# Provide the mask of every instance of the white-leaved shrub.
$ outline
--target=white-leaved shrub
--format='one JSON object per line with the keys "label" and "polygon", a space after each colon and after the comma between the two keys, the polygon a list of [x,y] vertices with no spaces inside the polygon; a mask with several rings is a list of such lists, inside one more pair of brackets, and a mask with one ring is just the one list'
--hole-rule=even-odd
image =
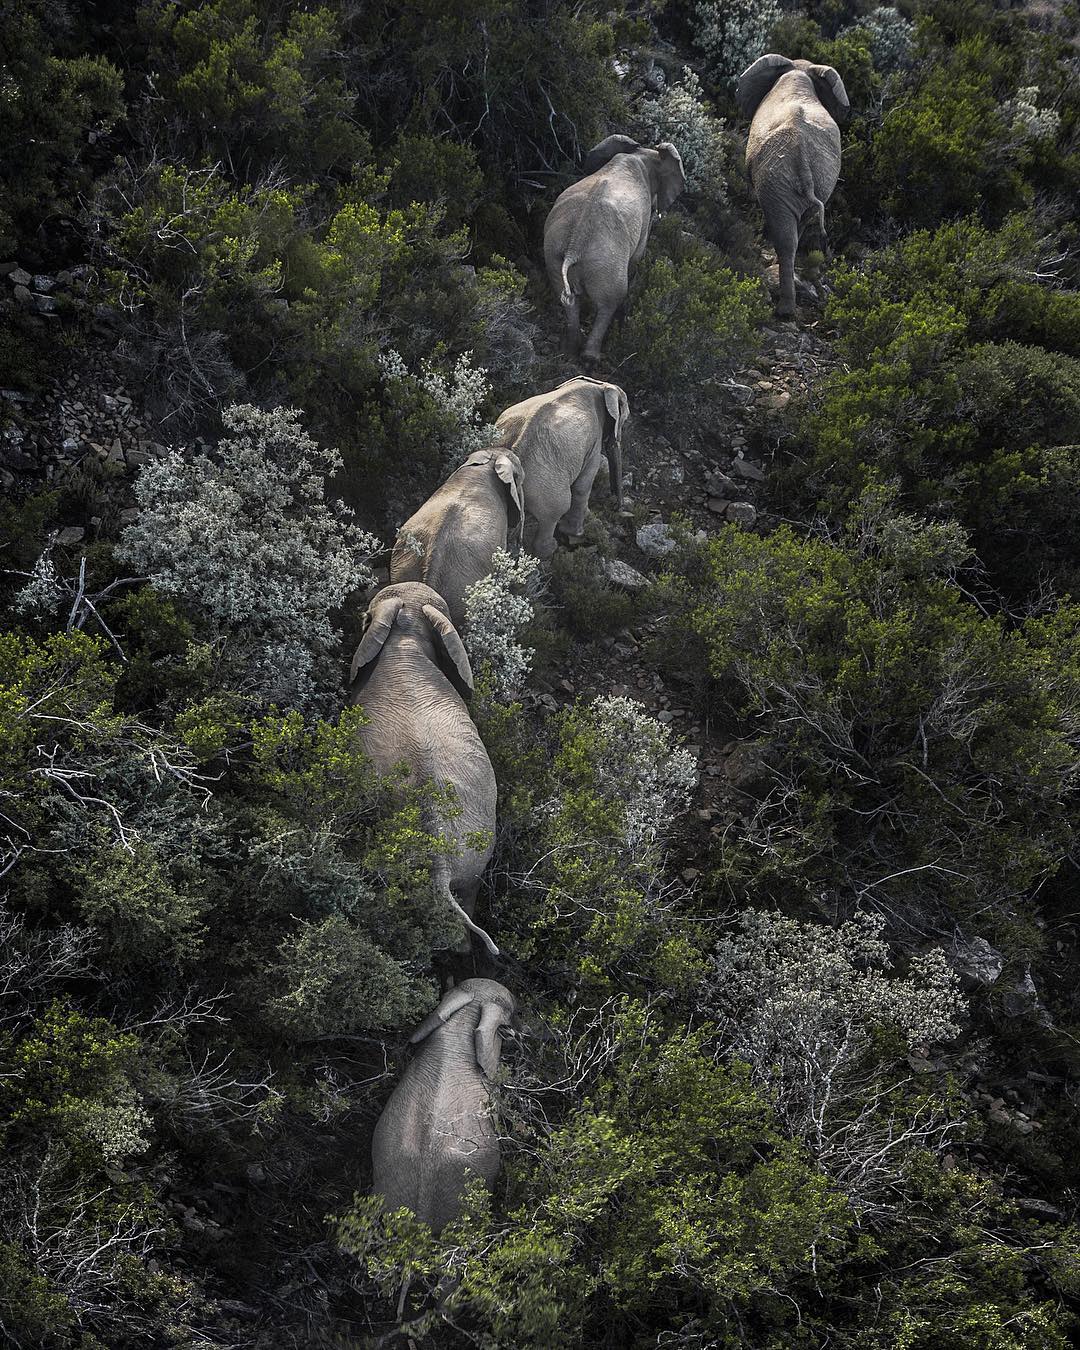
{"label": "white-leaved shrub", "polygon": [[901,1047],[894,1068],[908,1069],[902,1057],[909,1048],[922,1049],[955,1036],[964,1007],[956,975],[940,948],[912,958],[906,978],[893,977],[882,916],[863,914],[835,928],[749,909],[740,915],[733,933],[718,944],[703,1001],[716,1023],[725,1052],[749,1065],[754,1083],[770,1098],[791,1134],[802,1141],[858,1207],[875,1209],[898,1183],[903,1166],[915,1150],[944,1146],[955,1127],[945,1106],[924,1099],[913,1113],[892,1093],[881,1058],[883,1034]]}
{"label": "white-leaved shrub", "polygon": [[706,105],[699,77],[689,68],[684,68],[681,80],[664,88],[654,97],[644,98],[638,107],[637,115],[649,144],[670,141],[676,145],[682,158],[689,191],[723,202],[727,197],[725,170],[728,152],[723,120],[712,116]]}
{"label": "white-leaved shrub", "polygon": [[475,671],[486,675],[492,695],[498,702],[510,702],[520,690],[531,667],[533,650],[522,646],[516,639],[533,617],[533,608],[528,597],[528,590],[539,569],[539,560],[527,554],[520,554],[516,559],[500,548],[493,555],[491,572],[468,589],[464,597],[466,629],[463,639]]}
{"label": "white-leaved shrub", "polygon": [[186,456],[177,451],[142,468],[135,489],[140,509],[138,520],[124,531],[116,553],[148,576],[157,590],[179,597],[220,642],[241,690],[257,702],[299,707],[335,683],[339,638],[330,617],[351,591],[375,582],[368,560],[380,545],[354,523],[347,507],[326,497],[326,479],[342,466],[338,451],[319,446],[302,428],[298,411],[280,408],[268,413],[247,405],[229,407],[222,417],[228,434],[212,452]]}
{"label": "white-leaved shrub", "polygon": [[874,67],[882,73],[893,73],[907,67],[911,62],[915,30],[914,24],[891,6],[880,6],[841,32],[848,33],[862,32],[866,34]]}
{"label": "white-leaved shrub", "polygon": [[696,760],[688,750],[675,746],[670,728],[653,717],[641,703],[625,697],[605,696],[596,698],[581,715],[581,728],[587,731],[598,793],[619,802],[624,812],[624,845],[634,862],[645,863],[651,861],[673,818],[687,807],[697,780]]}
{"label": "white-leaved shrub", "polygon": [[1038,106],[1039,86],[1019,88],[1014,98],[1006,103],[1003,110],[1010,121],[1012,132],[1035,141],[1052,140],[1060,129],[1061,116],[1055,109]]}
{"label": "white-leaved shrub", "polygon": [[383,378],[388,381],[411,380],[428,394],[440,411],[451,419],[456,428],[444,450],[444,467],[453,467],[470,454],[489,445],[495,436],[494,427],[484,421],[479,409],[491,392],[491,385],[485,368],[472,365],[471,352],[462,353],[448,372],[439,371],[428,361],[423,361],[418,374],[411,373],[397,350],[391,349],[379,355],[379,363]]}
{"label": "white-leaved shrub", "polygon": [[47,549],[36,560],[26,583],[15,596],[12,603],[17,612],[44,615],[54,614],[63,598],[63,589],[55,566]]}
{"label": "white-leaved shrub", "polygon": [[694,0],[693,36],[695,44],[706,58],[712,78],[717,81],[734,80],[755,60],[767,51],[770,33],[782,14],[777,0]]}

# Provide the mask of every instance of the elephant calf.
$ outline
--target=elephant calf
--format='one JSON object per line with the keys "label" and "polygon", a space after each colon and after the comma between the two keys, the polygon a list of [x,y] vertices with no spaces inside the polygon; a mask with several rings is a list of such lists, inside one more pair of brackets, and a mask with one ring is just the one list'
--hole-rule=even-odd
{"label": "elephant calf", "polygon": [[777,314],[788,319],[795,314],[794,262],[803,227],[810,221],[818,226],[825,243],[825,205],[838,182],[841,160],[840,124],[845,122],[851,107],[842,79],[834,68],[769,53],[756,60],[739,78],[735,97],[741,114],[752,118],[745,157],[753,188],[764,213],[767,238],[776,251],[779,268],[780,291]]}
{"label": "elephant calf", "polygon": [[580,340],[580,296],[586,294],[595,306],[595,317],[581,359],[592,364],[599,361],[602,344],[615,314],[626,304],[630,266],[643,256],[650,232],[654,202],[659,212],[667,211],[685,188],[685,176],[679,151],[669,141],[648,149],[627,136],[610,136],[589,151],[584,164],[585,177],[561,193],[546,220],[544,232],[545,261],[550,282],[564,309],[567,327],[566,344],[570,355],[576,355]]}
{"label": "elephant calf", "polygon": [[362,748],[380,772],[387,773],[403,761],[409,766],[409,783],[453,789],[458,813],[451,819],[428,819],[424,827],[455,844],[455,856],[436,855],[433,879],[437,895],[455,910],[467,929],[482,940],[492,955],[499,955],[494,941],[471,918],[480,881],[493,849],[496,818],[496,781],[490,760],[464,701],[474,687],[469,659],[442,597],[422,582],[406,582],[382,588],[372,600],[364,620],[364,633],[351,665],[349,703],[362,705],[368,720],[359,732]]}
{"label": "elephant calf", "polygon": [[501,1050],[500,1028],[510,1023],[515,1013],[515,999],[500,982],[473,977],[452,988],[413,1034],[410,1042],[421,1047],[393,1092],[377,1123],[372,1144],[374,1193],[382,1196],[387,1210],[409,1209],[437,1233],[460,1214],[465,1187],[474,1176],[493,1186],[500,1166],[499,1141],[491,1120],[488,1082],[498,1070]]}
{"label": "elephant calf", "polygon": [[582,376],[570,379],[554,389],[512,406],[499,415],[495,429],[501,443],[513,450],[524,470],[527,521],[524,536],[524,548],[543,560],[554,554],[556,527],[573,539],[582,535],[591,490],[603,457],[607,455],[611,489],[622,508],[622,432],[630,412],[626,394],[619,386]]}
{"label": "elephant calf", "polygon": [[493,552],[506,547],[508,536],[516,530],[515,544],[519,549],[524,521],[524,486],[522,465],[515,454],[497,449],[474,452],[435,492],[401,528],[390,561],[390,582],[422,581],[436,589],[446,602],[453,622],[460,626],[464,620],[464,595],[467,589],[490,572]]}

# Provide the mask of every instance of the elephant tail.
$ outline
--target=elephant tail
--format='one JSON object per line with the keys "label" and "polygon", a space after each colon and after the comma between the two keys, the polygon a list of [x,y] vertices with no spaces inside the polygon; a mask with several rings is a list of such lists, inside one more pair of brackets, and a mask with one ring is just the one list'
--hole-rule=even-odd
{"label": "elephant tail", "polygon": [[[467,930],[482,941],[492,956],[500,956],[499,949],[486,930],[476,924],[460,903],[452,890],[450,872],[450,860],[445,853],[440,852],[434,857],[432,871],[432,883],[436,898],[448,904],[461,920]],[[429,808],[422,811],[422,821],[425,831],[437,837],[442,835],[442,827],[434,812]]]}
{"label": "elephant tail", "polygon": [[578,261],[569,251],[563,258],[561,270],[562,289],[560,295],[560,302],[564,307],[572,305],[574,300],[574,294],[569,278],[569,270]]}

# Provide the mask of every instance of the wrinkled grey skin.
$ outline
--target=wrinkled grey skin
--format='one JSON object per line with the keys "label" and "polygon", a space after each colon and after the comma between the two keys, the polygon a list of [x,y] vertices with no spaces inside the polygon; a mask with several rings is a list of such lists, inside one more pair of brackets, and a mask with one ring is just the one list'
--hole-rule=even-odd
{"label": "wrinkled grey skin", "polygon": [[500,448],[474,452],[401,527],[390,561],[390,582],[423,581],[440,593],[456,626],[464,624],[464,595],[467,589],[490,572],[493,552],[505,548],[510,537],[514,554],[520,549],[524,515],[524,473],[517,456]]}
{"label": "wrinkled grey skin", "polygon": [[842,80],[834,68],[772,54],[762,56],[740,75],[735,97],[741,114],[752,118],[745,157],[754,191],[764,213],[766,234],[777,253],[781,288],[776,313],[787,319],[795,315],[795,258],[803,228],[809,223],[818,225],[825,248],[825,205],[837,184],[841,162],[840,124],[845,123],[851,107]]}
{"label": "wrinkled grey skin", "polygon": [[622,508],[622,432],[630,412],[626,394],[619,386],[582,376],[568,380],[550,392],[536,395],[503,411],[496,423],[497,438],[516,454],[524,470],[526,494],[525,549],[536,556],[546,560],[556,551],[555,528],[573,539],[582,536],[592,485],[606,453],[612,492]]}
{"label": "wrinkled grey skin", "polygon": [[589,364],[599,361],[602,344],[612,321],[626,303],[630,266],[643,256],[650,232],[654,205],[659,214],[667,211],[685,188],[685,176],[679,151],[668,141],[654,148],[642,147],[627,136],[609,136],[590,151],[584,163],[585,177],[565,190],[556,201],[545,223],[544,240],[545,263],[552,287],[563,307],[566,323],[565,346],[571,356],[579,349],[581,296],[586,294],[595,306],[595,316],[581,359]]}
{"label": "wrinkled grey skin", "polygon": [[[364,634],[351,665],[349,703],[362,705],[369,720],[359,733],[362,748],[382,774],[404,761],[409,766],[408,783],[453,788],[460,815],[425,820],[425,829],[452,841],[459,851],[453,856],[437,856],[432,879],[437,896],[455,910],[467,929],[481,939],[493,956],[499,951],[489,935],[471,919],[481,878],[492,853],[496,820],[496,781],[490,760],[464,701],[474,689],[469,659],[442,597],[422,582],[406,582],[383,587],[371,601],[364,622]],[[485,846],[477,850],[464,842],[470,834],[484,834]],[[470,949],[467,934],[461,950]]]}
{"label": "wrinkled grey skin", "polygon": [[373,1138],[373,1193],[382,1196],[388,1212],[407,1207],[438,1234],[448,1222],[459,1216],[464,1190],[475,1176],[492,1187],[500,1166],[499,1142],[490,1115],[489,1081],[498,1071],[501,1049],[500,1027],[510,1024],[515,1011],[514,999],[503,985],[487,978],[466,979],[448,992],[410,1038],[419,1047],[379,1118]]}

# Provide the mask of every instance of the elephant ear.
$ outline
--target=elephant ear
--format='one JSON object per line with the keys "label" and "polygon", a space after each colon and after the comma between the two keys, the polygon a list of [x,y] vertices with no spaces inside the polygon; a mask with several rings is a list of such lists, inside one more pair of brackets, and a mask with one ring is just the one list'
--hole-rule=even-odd
{"label": "elephant ear", "polygon": [[604,398],[605,406],[613,421],[614,425],[613,435],[616,444],[621,444],[623,428],[629,413],[628,401],[624,392],[619,386],[612,384],[604,384]]}
{"label": "elephant ear", "polygon": [[820,65],[811,65],[806,69],[813,82],[820,101],[839,126],[845,125],[850,114],[850,102],[843,82],[838,72],[830,66]]}
{"label": "elephant ear", "polygon": [[480,1019],[474,1034],[474,1043],[476,1062],[484,1074],[490,1079],[494,1078],[499,1066],[501,1051],[501,1038],[498,1031],[508,1020],[505,1010],[496,1002],[485,1002],[482,1007]]}
{"label": "elephant ear", "polygon": [[462,697],[467,699],[473,693],[474,681],[469,659],[461,639],[449,617],[432,605],[424,604],[421,610],[434,629],[446,660],[439,663]]}
{"label": "elephant ear", "polygon": [[508,531],[516,530],[519,536],[519,544],[524,515],[524,493],[523,472],[519,460],[512,454],[502,452],[495,455],[494,466],[497,476],[508,487]]}
{"label": "elephant ear", "polygon": [[680,153],[672,142],[663,142],[656,148],[660,157],[659,182],[657,193],[657,209],[661,214],[668,211],[684,190],[686,185],[685,171]]}
{"label": "elephant ear", "polygon": [[751,118],[761,102],[780,76],[794,67],[794,62],[788,58],[774,52],[760,57],[747,68],[739,78],[736,90],[736,102],[740,113],[745,117]]}
{"label": "elephant ear", "polygon": [[611,135],[592,148],[585,157],[582,170],[584,176],[588,176],[602,168],[616,155],[624,153],[632,153],[640,148],[639,143],[631,138],[623,135]]}
{"label": "elephant ear", "polygon": [[437,1006],[414,1031],[410,1037],[410,1044],[418,1044],[440,1026],[444,1024],[457,1012],[472,1002],[473,994],[459,986],[448,991]]}
{"label": "elephant ear", "polygon": [[401,597],[394,597],[386,600],[373,602],[366,618],[364,635],[354,655],[350,670],[350,684],[355,682],[362,669],[377,658],[391,631],[404,602]]}

